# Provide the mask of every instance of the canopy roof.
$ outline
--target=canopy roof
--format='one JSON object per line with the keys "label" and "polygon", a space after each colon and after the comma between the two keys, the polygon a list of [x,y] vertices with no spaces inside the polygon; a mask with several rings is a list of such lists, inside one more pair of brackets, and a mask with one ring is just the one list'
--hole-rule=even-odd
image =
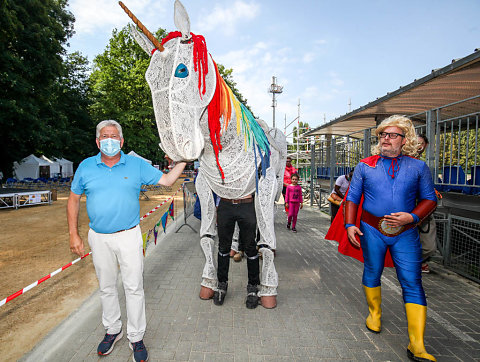
{"label": "canopy roof", "polygon": [[[455,60],[450,64],[440,69],[434,70],[428,75],[386,95],[332,121],[301,135],[303,136],[326,135],[338,135],[342,136],[349,135],[355,138],[362,138],[364,129],[375,127],[377,123],[391,115],[396,114],[408,115],[417,123],[425,122],[425,111],[442,107],[442,119],[473,113],[480,111],[480,49],[475,49],[475,52],[463,58]],[[468,101],[457,103],[457,102],[468,99]]]}

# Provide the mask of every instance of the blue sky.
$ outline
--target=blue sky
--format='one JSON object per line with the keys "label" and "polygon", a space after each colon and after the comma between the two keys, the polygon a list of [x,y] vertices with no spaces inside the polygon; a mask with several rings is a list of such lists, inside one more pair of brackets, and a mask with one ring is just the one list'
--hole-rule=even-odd
{"label": "blue sky", "polygon": [[[480,46],[480,0],[409,0],[397,1],[375,0],[358,1],[258,0],[182,0],[190,16],[191,32],[205,36],[208,49],[215,61],[234,70],[233,75],[239,89],[256,115],[272,125],[272,95],[267,92],[273,76],[278,77],[278,83],[284,86],[284,92],[277,97],[276,126],[283,130],[286,117],[288,123],[297,117],[299,99],[301,104],[300,119],[316,127],[346,113],[390,92],[430,73],[432,69],[444,67],[454,59],[467,56]],[[70,41],[70,51],[79,51],[90,60],[104,51],[113,29],[123,27],[130,21],[115,0],[70,0],[70,9],[76,18],[74,36]],[[176,30],[173,21],[174,0],[122,0],[152,32],[160,27],[170,31]]]}

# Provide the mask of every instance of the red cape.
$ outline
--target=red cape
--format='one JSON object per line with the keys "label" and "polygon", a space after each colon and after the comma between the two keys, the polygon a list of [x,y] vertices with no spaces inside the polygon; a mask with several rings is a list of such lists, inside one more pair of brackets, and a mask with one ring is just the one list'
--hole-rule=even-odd
{"label": "red cape", "polygon": [[[329,229],[325,238],[327,240],[333,240],[339,242],[338,252],[344,255],[352,257],[362,262],[364,262],[362,249],[354,246],[350,243],[348,239],[346,230],[344,226],[343,207],[346,198],[346,194],[344,200],[341,205]],[[394,267],[394,265],[388,248],[385,258],[385,267]],[[360,228],[360,222],[362,211],[363,195],[358,209],[356,221],[356,226]],[[356,236],[358,242],[360,237]]]}

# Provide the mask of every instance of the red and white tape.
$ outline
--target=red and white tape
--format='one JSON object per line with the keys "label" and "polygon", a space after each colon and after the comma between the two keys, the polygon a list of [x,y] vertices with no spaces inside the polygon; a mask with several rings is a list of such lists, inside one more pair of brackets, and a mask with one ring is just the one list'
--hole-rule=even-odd
{"label": "red and white tape", "polygon": [[[50,278],[71,266],[72,265],[83,259],[91,254],[90,252],[80,257],[60,268],[22,289],[4,299],[0,301],[0,307],[4,305],[8,302],[23,294]],[[140,218],[140,222],[141,221],[150,215],[174,197],[182,187],[182,185],[171,197],[167,199],[150,211]]]}
{"label": "red and white tape", "polygon": [[156,211],[162,206],[169,201],[181,190],[182,186],[172,195],[172,196],[164,201],[148,212],[143,216],[140,218],[140,222],[141,221]]}
{"label": "red and white tape", "polygon": [[6,298],[1,301],[0,302],[0,306],[2,306],[8,302],[22,294],[23,294],[41,283],[57,274],[91,254],[91,251],[83,256],[78,258],[62,267],[47,275],[26,287],[20,290]]}

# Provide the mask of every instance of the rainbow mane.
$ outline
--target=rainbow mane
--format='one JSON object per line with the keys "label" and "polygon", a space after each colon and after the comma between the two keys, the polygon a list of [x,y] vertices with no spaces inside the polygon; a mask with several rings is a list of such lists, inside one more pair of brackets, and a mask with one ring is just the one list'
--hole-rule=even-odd
{"label": "rainbow mane", "polygon": [[[237,135],[244,134],[245,150],[253,145],[255,156],[257,152],[255,145],[257,146],[259,155],[262,160],[262,174],[265,175],[266,170],[269,166],[270,160],[270,145],[265,133],[246,106],[240,103],[219,73],[217,65],[212,59],[215,68],[216,76],[216,86],[213,98],[208,106],[208,121],[210,137],[215,154],[217,164],[223,180],[225,178],[223,170],[219,163],[218,154],[222,150],[221,139],[221,135],[227,128],[232,116],[235,111],[237,123],[236,125],[237,131]],[[199,73],[199,78],[198,87],[201,98],[205,93],[205,78],[208,71],[208,63],[207,58],[208,54],[204,36],[192,34],[191,40],[194,44],[194,70]],[[182,36],[180,32],[176,31],[168,34],[162,41],[162,45],[171,39]],[[220,121],[223,117],[223,129]]]}

